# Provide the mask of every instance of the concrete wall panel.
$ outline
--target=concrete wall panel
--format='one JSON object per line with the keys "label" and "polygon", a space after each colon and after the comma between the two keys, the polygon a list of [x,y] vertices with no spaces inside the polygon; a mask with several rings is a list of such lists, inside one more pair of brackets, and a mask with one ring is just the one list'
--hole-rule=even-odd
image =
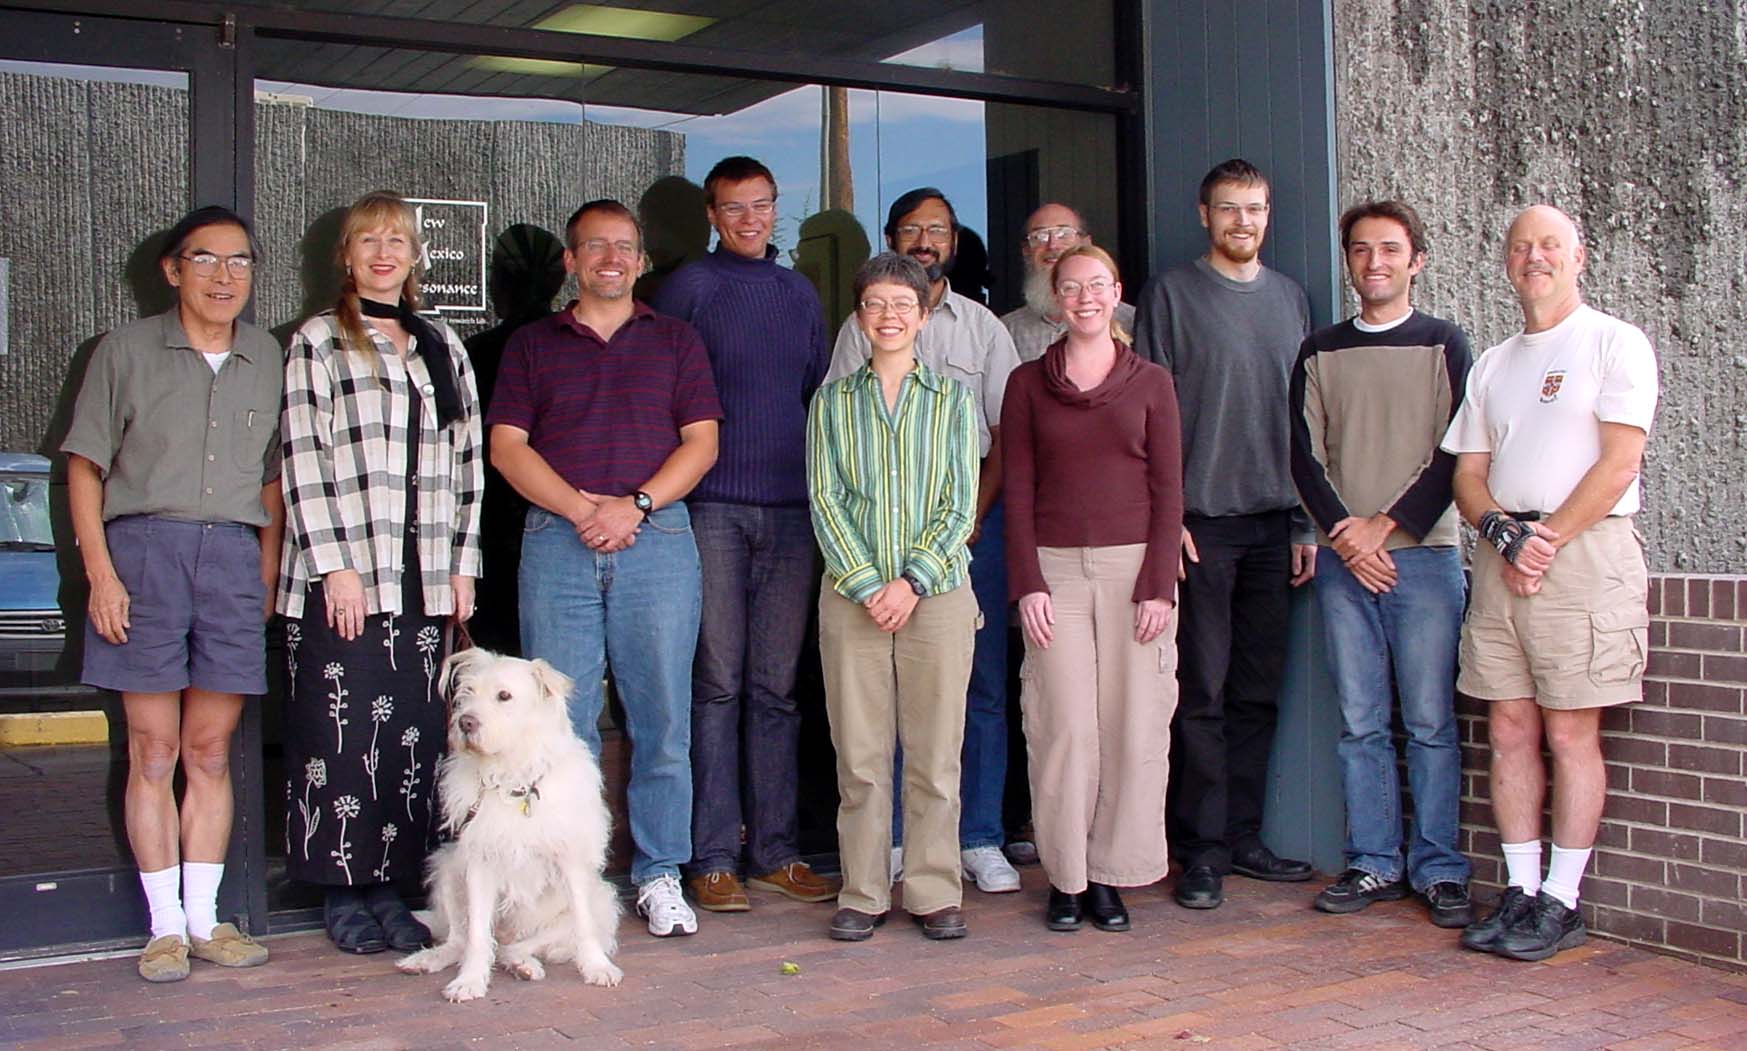
{"label": "concrete wall panel", "polygon": [[1747,261],[1741,238],[1747,207],[1740,175],[1747,155],[1747,10],[1734,3],[1650,5],[1624,0],[1553,0],[1533,5],[1425,0],[1334,0],[1339,203],[1398,194],[1422,209],[1433,244],[1419,299],[1423,307],[1462,322],[1479,348],[1498,342],[1521,326],[1502,268],[1502,236],[1511,215],[1529,203],[1552,202],[1578,218],[1589,244],[1585,295],[1595,306],[1642,326],[1657,347],[1664,395],[1646,460],[1644,527],[1654,568],[1718,573],[1747,570],[1747,537],[1739,518],[1747,499],[1747,356],[1741,334],[1747,321]]}

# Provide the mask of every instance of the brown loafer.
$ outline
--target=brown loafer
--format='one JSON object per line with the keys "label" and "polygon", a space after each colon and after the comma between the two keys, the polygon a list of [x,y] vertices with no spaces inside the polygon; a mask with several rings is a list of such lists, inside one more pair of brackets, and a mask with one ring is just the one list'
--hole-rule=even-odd
{"label": "brown loafer", "polygon": [[740,912],[749,911],[751,907],[747,893],[733,872],[717,871],[688,877],[686,883],[698,908],[713,912]]}
{"label": "brown loafer", "polygon": [[189,955],[224,967],[243,968],[259,966],[266,963],[269,957],[268,949],[242,933],[233,923],[217,924],[212,930],[210,939],[191,937]]}
{"label": "brown loafer", "polygon": [[139,959],[137,967],[140,978],[153,983],[165,983],[185,980],[190,974],[188,943],[178,935],[170,934],[151,939]]}
{"label": "brown loafer", "polygon": [[968,929],[959,906],[948,906],[933,912],[919,915],[913,914],[912,918],[920,926],[925,937],[932,940],[945,940],[965,937],[968,933]]}
{"label": "brown loafer", "polygon": [[843,941],[860,941],[870,939],[875,929],[885,922],[887,913],[871,914],[848,908],[841,908],[835,913],[831,922],[829,935],[831,939]]}
{"label": "brown loafer", "polygon": [[795,861],[767,874],[750,877],[746,883],[751,888],[778,893],[798,902],[815,903],[836,899],[840,889],[840,881],[816,875],[804,862]]}

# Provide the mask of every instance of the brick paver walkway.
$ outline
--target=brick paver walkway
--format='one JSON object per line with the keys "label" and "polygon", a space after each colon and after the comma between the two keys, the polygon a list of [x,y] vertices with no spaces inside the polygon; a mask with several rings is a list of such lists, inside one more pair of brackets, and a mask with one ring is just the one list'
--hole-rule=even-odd
{"label": "brick paver walkway", "polygon": [[968,940],[929,944],[899,913],[867,943],[843,946],[822,936],[832,906],[803,906],[754,892],[755,911],[733,916],[703,915],[696,937],[658,942],[627,916],[619,960],[628,976],[617,990],[585,987],[572,969],[556,967],[543,983],[519,983],[499,973],[486,1000],[451,1007],[437,995],[446,977],[406,977],[393,971],[391,954],[345,958],[314,934],[272,939],[273,963],[256,971],[226,972],[197,962],[191,980],[152,988],[134,978],[131,961],[114,960],[0,973],[0,1045],[22,1049],[103,1047],[400,1048],[826,1048],[989,1048],[1340,1049],[1536,1049],[1637,1051],[1747,1049],[1747,978],[1598,940],[1542,964],[1522,964],[1462,951],[1411,902],[1379,905],[1356,917],[1329,917],[1308,908],[1315,884],[1271,885],[1233,878],[1223,909],[1194,913],[1174,906],[1163,887],[1129,893],[1134,932],[1051,934],[1039,922],[1044,886],[1040,869],[1029,868],[1022,894],[991,896],[967,890]]}

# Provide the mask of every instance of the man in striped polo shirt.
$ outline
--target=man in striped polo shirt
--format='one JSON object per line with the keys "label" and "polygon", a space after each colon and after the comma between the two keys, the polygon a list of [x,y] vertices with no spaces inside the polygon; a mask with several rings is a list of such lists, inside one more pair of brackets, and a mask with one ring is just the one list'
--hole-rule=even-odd
{"label": "man in striped polo shirt", "polygon": [[638,910],[655,936],[695,933],[697,922],[680,889],[679,867],[691,857],[690,679],[702,603],[698,554],[684,500],[716,460],[720,407],[705,348],[692,327],[632,300],[631,286],[643,268],[642,232],[633,214],[617,201],[599,200],[583,205],[568,222],[565,267],[577,277],[580,297],[564,310],[519,329],[506,348],[488,418],[492,463],[530,503],[521,558],[519,613],[526,656],[546,659],[576,681],[569,706],[575,730],[598,757],[603,675],[610,661],[632,744],[628,803]]}

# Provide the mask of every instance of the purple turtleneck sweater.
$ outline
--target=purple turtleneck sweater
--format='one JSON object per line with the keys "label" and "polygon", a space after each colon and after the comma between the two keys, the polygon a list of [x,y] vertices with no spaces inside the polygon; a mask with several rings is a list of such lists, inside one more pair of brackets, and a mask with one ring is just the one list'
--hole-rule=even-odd
{"label": "purple turtleneck sweater", "polygon": [[800,274],[775,264],[776,249],[767,247],[764,259],[753,260],[718,247],[708,255],[675,271],[662,285],[652,305],[656,310],[691,323],[707,348],[723,412],[717,462],[692,492],[688,500],[804,508],[808,502],[805,469],[805,438],[808,403],[829,366],[830,354],[820,301],[812,285]]}

